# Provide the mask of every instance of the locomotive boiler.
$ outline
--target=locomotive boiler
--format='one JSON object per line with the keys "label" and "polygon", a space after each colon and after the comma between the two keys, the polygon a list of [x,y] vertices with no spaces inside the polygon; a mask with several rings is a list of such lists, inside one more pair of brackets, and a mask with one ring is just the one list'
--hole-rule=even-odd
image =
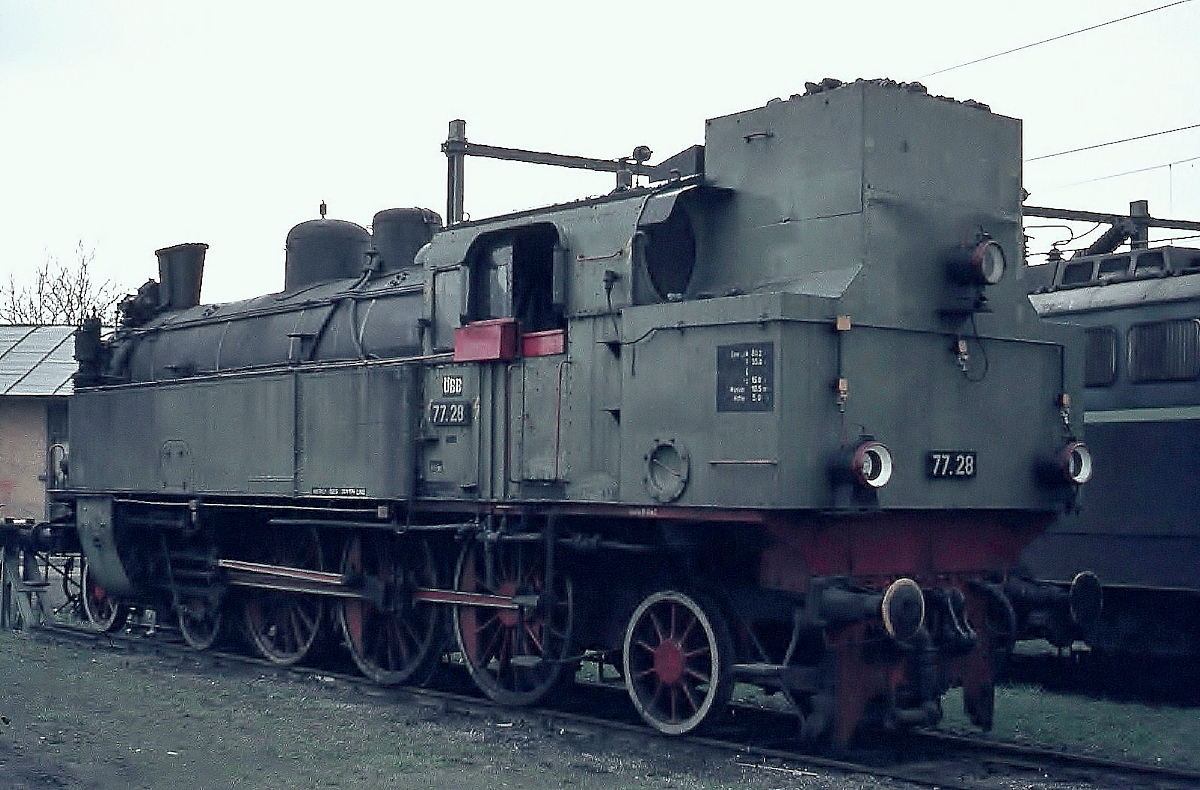
{"label": "locomotive boiler", "polygon": [[[160,276],[125,303],[123,326],[107,339],[95,324],[80,330],[68,469],[55,494],[77,527],[87,560],[86,600],[97,622],[111,628],[129,601],[174,612],[186,640],[204,649],[235,623],[261,655],[280,664],[303,660],[331,626],[365,675],[381,683],[418,682],[449,653],[492,700],[529,705],[569,686],[584,661],[625,686],[641,718],[664,733],[686,733],[720,716],[736,680],[784,694],[795,706],[804,739],[846,744],[862,725],[936,724],[944,691],[961,685],[970,718],[987,728],[993,717],[993,660],[1014,639],[1023,588],[1012,574],[1024,546],[1073,503],[1092,466],[1075,400],[1082,366],[1066,347],[1071,330],[1039,321],[1020,280],[1021,128],[980,104],[930,96],[916,83],[826,81],[797,96],[706,122],[704,143],[651,167],[647,148],[613,162],[475,145],[456,121],[443,148],[449,163],[448,226],[429,209],[387,209],[366,228],[321,216],[288,234],[284,291],[226,305],[199,303],[204,244],[159,250]],[[615,170],[619,186],[604,196],[481,220],[462,220],[464,160],[479,155]],[[1071,600],[1079,612],[1093,603],[1085,586]]]}

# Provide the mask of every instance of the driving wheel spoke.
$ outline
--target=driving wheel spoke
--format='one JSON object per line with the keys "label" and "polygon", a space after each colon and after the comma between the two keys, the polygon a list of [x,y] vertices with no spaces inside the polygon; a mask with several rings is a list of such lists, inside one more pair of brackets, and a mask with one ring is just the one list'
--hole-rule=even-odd
{"label": "driving wheel spoke", "polygon": [[635,610],[626,629],[623,654],[627,690],[640,716],[653,727],[666,734],[682,734],[694,730],[721,713],[728,703],[732,685],[732,645],[727,626],[718,609],[704,598],[695,599],[677,591],[661,591],[648,596]]}
{"label": "driving wheel spoke", "polygon": [[207,595],[195,595],[179,601],[177,608],[178,624],[185,642],[196,650],[207,650],[214,646],[222,632],[223,618],[221,601]]}
{"label": "driving wheel spoke", "polygon": [[343,550],[342,571],[347,577],[361,579],[362,589],[369,597],[343,599],[338,608],[338,620],[344,640],[356,665],[365,676],[380,684],[395,685],[428,680],[441,657],[445,641],[443,620],[437,605],[414,601],[412,595],[416,588],[437,588],[441,581],[432,547],[423,539],[363,533],[350,536]]}
{"label": "driving wheel spoke", "polygon": [[[250,588],[242,593],[242,618],[243,630],[256,653],[271,663],[281,666],[295,665],[308,656],[319,638],[325,603],[318,597],[301,593]],[[319,537],[313,528],[296,533],[274,530],[266,532],[267,545],[260,558],[270,564],[314,570],[324,570],[323,554]]]}
{"label": "driving wheel spoke", "polygon": [[[498,542],[488,549],[480,543],[467,544],[460,556],[455,579],[455,589],[461,592],[503,597],[532,596],[542,601],[536,605],[507,608],[461,604],[455,607],[453,617],[459,648],[473,681],[486,696],[503,704],[520,705],[533,704],[545,698],[573,676],[573,667],[568,659],[573,638],[575,609],[573,586],[569,577],[559,576],[551,581],[554,605],[547,603],[550,590],[546,589],[544,550],[540,544]],[[489,559],[492,572],[488,580]]]}

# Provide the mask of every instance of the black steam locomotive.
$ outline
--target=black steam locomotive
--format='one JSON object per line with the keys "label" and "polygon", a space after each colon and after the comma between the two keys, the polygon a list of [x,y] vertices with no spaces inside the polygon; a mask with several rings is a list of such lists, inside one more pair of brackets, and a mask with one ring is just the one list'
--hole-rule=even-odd
{"label": "black steam locomotive", "polygon": [[[1063,519],[1027,550],[1026,563],[1042,579],[1064,580],[1080,565],[1095,569],[1104,583],[1103,613],[1085,640],[1094,650],[1117,659],[1193,659],[1200,655],[1200,532],[1197,497],[1187,481],[1200,439],[1200,250],[1169,246],[1149,248],[1135,215],[1113,221],[1113,228],[1084,253],[1031,269],[1032,302],[1042,316],[1085,326],[1086,346],[1084,405],[1089,445],[1101,456],[1082,511]],[[1076,635],[1069,629],[1056,629],[1054,641],[1065,647]],[[1200,229],[1200,223],[1172,222],[1170,226]]]}
{"label": "black steam locomotive", "polygon": [[[1073,503],[1092,468],[1075,396],[1083,365],[1068,352],[1069,329],[1040,322],[1013,267],[1021,252],[1021,125],[979,104],[929,96],[918,84],[826,81],[785,101],[707,121],[705,143],[651,166],[648,148],[611,162],[474,144],[457,121],[443,149],[449,161],[448,227],[429,209],[393,209],[376,214],[371,230],[321,216],[288,234],[284,291],[222,306],[199,303],[204,244],[159,250],[160,275],[124,305],[124,324],[108,339],[93,324],[80,331],[68,461],[54,493],[87,554],[86,602],[97,623],[112,628],[129,602],[173,612],[187,641],[205,649],[234,622],[263,657],[282,664],[304,659],[331,622],[359,668],[380,684],[418,681],[447,653],[456,654],[485,695],[508,704],[531,704],[570,684],[583,661],[614,669],[644,720],[664,733],[686,733],[719,715],[736,680],[787,694],[802,718],[804,738],[847,743],[861,724],[935,724],[945,690],[962,685],[968,714],[984,728],[993,720],[993,665],[1036,605],[1086,613],[1096,606],[1089,584],[1047,595],[1012,575],[1023,547]],[[606,196],[483,220],[463,221],[462,173],[468,155],[614,170],[618,187]]]}

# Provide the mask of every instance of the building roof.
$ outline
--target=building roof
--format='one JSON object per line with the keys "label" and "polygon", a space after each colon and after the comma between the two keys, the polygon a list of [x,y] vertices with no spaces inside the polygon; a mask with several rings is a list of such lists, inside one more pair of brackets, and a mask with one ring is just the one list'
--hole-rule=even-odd
{"label": "building roof", "polygon": [[0,325],[0,396],[61,396],[70,395],[73,390],[72,375],[78,366],[74,358],[74,326],[38,326]]}

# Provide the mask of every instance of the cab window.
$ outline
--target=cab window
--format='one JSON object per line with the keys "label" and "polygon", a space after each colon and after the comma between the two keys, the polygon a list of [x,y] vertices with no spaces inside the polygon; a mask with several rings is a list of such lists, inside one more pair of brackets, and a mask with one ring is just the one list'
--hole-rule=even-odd
{"label": "cab window", "polygon": [[554,302],[555,257],[560,251],[558,234],[553,225],[541,225],[512,229],[484,237],[477,243],[471,257],[472,282],[469,320],[480,320],[512,317],[517,319],[524,333],[563,328],[564,320],[561,306]]}

